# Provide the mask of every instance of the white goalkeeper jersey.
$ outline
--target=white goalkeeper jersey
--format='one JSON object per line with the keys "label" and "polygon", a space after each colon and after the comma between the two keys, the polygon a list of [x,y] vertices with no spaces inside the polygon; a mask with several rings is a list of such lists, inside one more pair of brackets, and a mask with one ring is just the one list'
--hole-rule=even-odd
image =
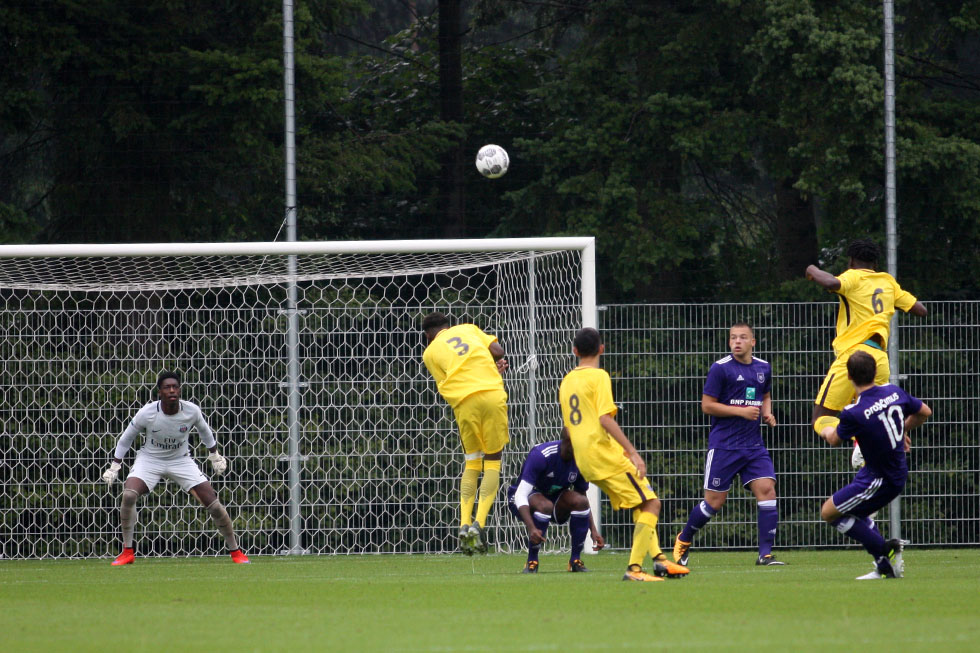
{"label": "white goalkeeper jersey", "polygon": [[145,434],[144,442],[138,453],[162,460],[176,459],[189,454],[188,439],[192,428],[196,428],[203,445],[209,449],[217,444],[213,432],[203,416],[200,407],[193,403],[181,400],[178,412],[172,416],[164,413],[160,401],[155,401],[145,405],[137,413],[118,441],[114,458],[123,459],[139,433]]}

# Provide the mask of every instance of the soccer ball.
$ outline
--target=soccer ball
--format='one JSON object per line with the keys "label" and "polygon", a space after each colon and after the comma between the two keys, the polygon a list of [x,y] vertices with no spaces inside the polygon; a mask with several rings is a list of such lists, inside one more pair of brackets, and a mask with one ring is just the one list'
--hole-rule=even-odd
{"label": "soccer ball", "polygon": [[503,176],[507,171],[509,167],[509,157],[506,151],[502,147],[493,144],[489,144],[480,148],[477,154],[475,164],[479,172],[484,176],[491,179],[495,179]]}

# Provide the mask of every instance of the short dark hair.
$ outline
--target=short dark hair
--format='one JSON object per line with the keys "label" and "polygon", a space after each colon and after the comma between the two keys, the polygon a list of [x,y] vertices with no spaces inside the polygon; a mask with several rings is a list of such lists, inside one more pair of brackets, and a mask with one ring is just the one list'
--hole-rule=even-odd
{"label": "short dark hair", "polygon": [[450,323],[448,317],[444,314],[440,312],[432,312],[423,318],[421,327],[423,332],[427,332],[431,329],[437,328],[448,327]]}
{"label": "short dark hair", "polygon": [[852,259],[877,265],[880,257],[880,250],[877,244],[873,241],[869,239],[858,239],[849,243],[846,252],[847,256]]}
{"label": "short dark hair", "polygon": [[602,342],[601,335],[597,329],[589,327],[585,327],[576,332],[573,343],[580,357],[589,356],[593,356],[599,353],[599,349]]}
{"label": "short dark hair", "polygon": [[156,385],[158,391],[161,387],[163,382],[167,379],[171,378],[176,380],[178,385],[182,384],[181,383],[181,379],[179,373],[172,371],[163,371],[158,377]]}
{"label": "short dark hair", "polygon": [[748,322],[743,320],[744,321],[738,321],[731,325],[730,329],[738,327],[744,327],[749,329],[754,339],[754,328]]}
{"label": "short dark hair", "polygon": [[862,351],[856,351],[848,358],[846,366],[849,376],[856,385],[867,385],[874,383],[876,372],[876,360],[869,354]]}

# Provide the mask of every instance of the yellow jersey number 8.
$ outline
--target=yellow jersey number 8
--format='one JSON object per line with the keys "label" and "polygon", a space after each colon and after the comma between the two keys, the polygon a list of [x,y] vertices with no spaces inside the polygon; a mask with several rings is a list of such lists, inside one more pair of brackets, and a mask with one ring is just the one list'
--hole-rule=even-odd
{"label": "yellow jersey number 8", "polygon": [[569,406],[570,408],[569,419],[572,425],[579,425],[582,420],[582,414],[580,408],[580,400],[576,393],[569,396]]}

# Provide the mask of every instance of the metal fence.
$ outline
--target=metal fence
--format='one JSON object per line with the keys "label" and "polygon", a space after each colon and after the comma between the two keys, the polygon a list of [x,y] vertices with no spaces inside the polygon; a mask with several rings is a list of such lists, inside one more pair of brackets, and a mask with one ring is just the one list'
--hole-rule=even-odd
{"label": "metal fence", "polygon": [[[830,448],[810,428],[813,397],[833,358],[831,348],[837,305],[833,303],[611,305],[600,307],[599,322],[607,346],[603,365],[610,373],[624,431],[646,458],[653,487],[663,501],[660,535],[666,548],[685,523],[690,510],[703,496],[703,470],[709,419],[700,411],[700,397],[709,364],[727,354],[727,333],[731,324],[742,319],[753,325],[757,339],[755,354],[773,364],[773,409],[779,424],[762,432],[776,467],[780,519],[777,546],[828,547],[852,543],[818,519],[821,502],[851,479],[850,448]],[[980,302],[928,302],[929,315],[922,319],[900,313],[898,324],[900,385],[932,406],[934,417],[913,435],[913,449],[909,457],[910,475],[900,507],[902,536],[916,546],[980,545],[980,386]],[[755,498],[735,482],[723,509],[698,536],[697,548],[755,548],[757,540]],[[628,512],[613,513],[605,502],[602,509],[605,534],[617,546],[627,546],[632,528]],[[876,519],[887,530],[887,508]]]}

